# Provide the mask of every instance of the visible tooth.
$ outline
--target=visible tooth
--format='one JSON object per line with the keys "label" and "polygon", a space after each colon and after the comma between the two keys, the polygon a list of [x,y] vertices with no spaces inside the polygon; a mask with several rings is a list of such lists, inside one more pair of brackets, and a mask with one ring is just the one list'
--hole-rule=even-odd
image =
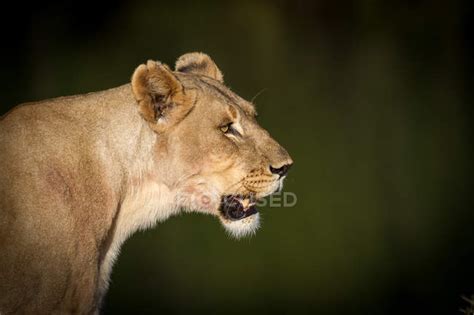
{"label": "visible tooth", "polygon": [[241,202],[244,208],[247,208],[249,206],[250,202],[250,200],[248,199],[243,199]]}

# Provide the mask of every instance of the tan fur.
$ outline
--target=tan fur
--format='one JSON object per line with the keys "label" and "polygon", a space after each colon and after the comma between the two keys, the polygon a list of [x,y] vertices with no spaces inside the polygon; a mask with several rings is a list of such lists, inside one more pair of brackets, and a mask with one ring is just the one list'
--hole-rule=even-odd
{"label": "tan fur", "polygon": [[[221,72],[208,56],[199,52],[182,56],[177,63],[177,71],[171,71],[166,65],[152,61],[137,68],[130,84],[104,91],[82,95],[58,98],[19,106],[3,117],[0,123],[0,314],[97,313],[103,296],[106,292],[111,271],[121,245],[136,230],[150,227],[183,209],[216,215],[225,226],[241,235],[248,233],[256,214],[239,222],[227,222],[218,211],[221,195],[255,193],[259,198],[270,194],[281,186],[281,179],[269,171],[269,166],[278,167],[291,162],[290,156],[256,122],[252,105],[235,94],[223,85]],[[224,134],[219,127],[230,122],[242,135]]]}

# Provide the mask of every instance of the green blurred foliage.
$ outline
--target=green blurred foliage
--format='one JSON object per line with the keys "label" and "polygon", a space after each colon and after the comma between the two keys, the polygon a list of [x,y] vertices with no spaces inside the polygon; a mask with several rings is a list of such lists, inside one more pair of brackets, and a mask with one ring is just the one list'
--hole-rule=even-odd
{"label": "green blurred foliage", "polygon": [[3,95],[4,110],[19,102],[104,89],[126,83],[136,65],[152,58],[172,65],[178,56],[189,51],[207,52],[224,72],[227,85],[248,100],[263,90],[255,100],[260,122],[291,154],[295,162],[284,189],[296,193],[299,201],[294,208],[263,208],[263,226],[254,238],[237,241],[229,239],[215,218],[188,214],[172,218],[153,229],[134,236],[126,243],[115,267],[105,306],[105,314],[133,313],[298,314],[317,312],[324,314],[419,314],[456,313],[462,304],[461,296],[474,293],[474,244],[472,198],[470,192],[472,170],[471,137],[471,101],[470,54],[464,38],[470,5],[455,1],[435,4],[424,1],[362,1],[342,3],[327,1],[193,1],[129,1],[102,8],[92,21],[70,12],[74,7],[54,5],[36,10],[24,30],[24,38],[17,43],[16,63],[5,64],[3,83],[9,84]]}

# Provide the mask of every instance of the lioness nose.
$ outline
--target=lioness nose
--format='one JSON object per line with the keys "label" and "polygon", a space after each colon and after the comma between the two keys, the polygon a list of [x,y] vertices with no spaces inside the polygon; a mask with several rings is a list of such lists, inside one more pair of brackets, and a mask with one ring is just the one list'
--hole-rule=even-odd
{"label": "lioness nose", "polygon": [[281,177],[285,176],[292,165],[293,164],[286,164],[278,168],[273,168],[275,167],[270,166],[270,171],[274,174],[276,174],[280,176]]}

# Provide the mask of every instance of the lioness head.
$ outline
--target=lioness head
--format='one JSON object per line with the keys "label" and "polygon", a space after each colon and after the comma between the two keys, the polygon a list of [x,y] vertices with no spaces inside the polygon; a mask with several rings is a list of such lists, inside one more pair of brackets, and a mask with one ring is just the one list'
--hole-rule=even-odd
{"label": "lioness head", "polygon": [[182,56],[177,60],[175,70],[159,62],[149,61],[136,69],[132,77],[132,88],[141,116],[145,119],[152,130],[157,133],[157,141],[154,150],[155,162],[154,166],[161,182],[176,191],[176,204],[183,209],[216,215],[232,236],[239,237],[255,232],[259,225],[259,214],[255,204],[258,199],[269,195],[280,189],[292,161],[287,151],[276,142],[257,122],[255,109],[252,104],[237,95],[224,85],[222,73],[208,55],[200,53],[190,53]]}

